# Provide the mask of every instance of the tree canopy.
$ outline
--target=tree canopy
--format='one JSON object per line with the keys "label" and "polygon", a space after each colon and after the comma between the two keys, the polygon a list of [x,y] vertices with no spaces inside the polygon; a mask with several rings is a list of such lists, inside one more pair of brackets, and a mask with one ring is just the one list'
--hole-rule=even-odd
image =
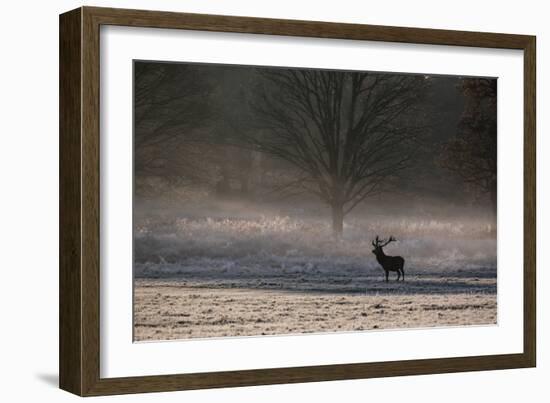
{"label": "tree canopy", "polygon": [[319,70],[278,69],[263,71],[264,89],[254,106],[255,115],[261,131],[246,138],[260,151],[284,160],[298,168],[301,176],[292,184],[318,197],[332,209],[333,232],[337,235],[342,234],[344,217],[366,198],[383,190],[404,170],[410,166],[416,156],[417,144],[426,129],[419,106],[428,84],[425,76]]}

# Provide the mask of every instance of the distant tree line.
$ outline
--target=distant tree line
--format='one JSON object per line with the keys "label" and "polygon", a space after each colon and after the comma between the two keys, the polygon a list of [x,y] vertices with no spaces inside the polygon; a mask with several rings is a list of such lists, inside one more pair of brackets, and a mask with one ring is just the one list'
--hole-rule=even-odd
{"label": "distant tree line", "polygon": [[465,183],[476,189],[482,194],[487,195],[492,205],[496,210],[497,195],[497,79],[479,78],[466,78],[461,81],[459,89],[464,95],[466,100],[465,108],[454,137],[444,145],[441,160],[443,166],[460,176]]}

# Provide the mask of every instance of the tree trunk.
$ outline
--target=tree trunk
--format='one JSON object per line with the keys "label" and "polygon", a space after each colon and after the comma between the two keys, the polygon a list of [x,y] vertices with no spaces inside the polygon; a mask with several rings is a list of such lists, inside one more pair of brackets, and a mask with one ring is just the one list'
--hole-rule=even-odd
{"label": "tree trunk", "polygon": [[249,179],[248,174],[243,172],[240,177],[240,186],[241,196],[243,196],[245,197],[249,195]]}
{"label": "tree trunk", "polygon": [[343,233],[343,222],[344,216],[343,209],[343,205],[339,204],[332,204],[331,209],[332,207],[332,224],[333,236],[336,238],[340,238]]}

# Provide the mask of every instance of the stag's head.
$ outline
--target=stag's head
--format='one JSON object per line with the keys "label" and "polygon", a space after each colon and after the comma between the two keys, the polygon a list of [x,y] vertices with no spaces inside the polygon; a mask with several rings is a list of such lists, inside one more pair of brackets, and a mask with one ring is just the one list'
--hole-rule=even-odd
{"label": "stag's head", "polygon": [[380,240],[378,234],[373,242],[372,240],[372,244],[374,248],[371,252],[377,256],[384,255],[384,253],[382,249],[384,247],[390,243],[397,240],[392,236],[390,236],[387,240],[381,239]]}

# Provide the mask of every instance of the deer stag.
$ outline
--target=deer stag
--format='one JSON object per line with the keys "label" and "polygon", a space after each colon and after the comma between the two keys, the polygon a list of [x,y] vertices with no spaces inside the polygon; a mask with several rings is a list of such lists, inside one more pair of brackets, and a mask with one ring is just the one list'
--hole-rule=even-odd
{"label": "deer stag", "polygon": [[375,255],[378,262],[381,265],[385,272],[386,282],[390,281],[389,280],[389,272],[392,271],[397,272],[397,280],[398,282],[402,275],[403,281],[405,280],[404,265],[404,259],[400,256],[386,256],[382,248],[386,246],[390,243],[397,240],[392,236],[387,240],[382,240],[376,235],[375,241],[371,242],[375,249],[371,251]]}

